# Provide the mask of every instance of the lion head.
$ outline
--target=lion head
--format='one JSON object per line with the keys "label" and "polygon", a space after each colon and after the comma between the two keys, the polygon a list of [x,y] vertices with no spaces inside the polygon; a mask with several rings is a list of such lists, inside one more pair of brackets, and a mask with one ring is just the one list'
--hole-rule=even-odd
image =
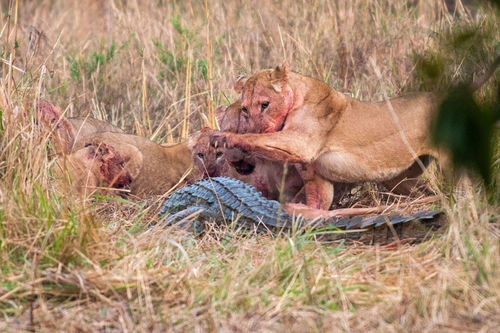
{"label": "lion head", "polygon": [[289,82],[289,73],[288,66],[285,64],[274,69],[268,69],[260,71],[255,74],[248,79],[243,77],[237,79],[234,88],[237,92],[241,92],[241,112],[243,117],[248,120],[250,132],[259,133],[279,132],[283,127],[288,113],[292,110],[294,103],[294,94]]}

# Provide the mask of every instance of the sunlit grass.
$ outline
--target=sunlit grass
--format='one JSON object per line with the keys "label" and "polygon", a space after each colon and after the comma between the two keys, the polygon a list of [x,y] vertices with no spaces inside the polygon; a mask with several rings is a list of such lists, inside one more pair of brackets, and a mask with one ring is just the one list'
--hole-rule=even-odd
{"label": "sunlit grass", "polygon": [[[414,55],[436,48],[436,36],[458,24],[491,24],[498,45],[498,18],[492,9],[473,7],[474,13],[464,12],[459,4],[455,15],[447,11],[444,2],[354,1],[208,2],[208,14],[203,1],[43,1],[19,2],[18,21],[15,25],[15,0],[10,9],[2,1],[1,57],[3,61],[0,98],[0,331],[34,330],[39,331],[328,331],[495,331],[499,322],[500,294],[498,207],[498,189],[488,192],[478,183],[465,177],[452,189],[431,171],[428,180],[447,197],[442,206],[448,221],[446,228],[423,243],[397,246],[366,245],[344,241],[327,242],[316,232],[275,236],[265,233],[239,232],[236,227],[216,228],[200,236],[156,224],[160,198],[140,200],[100,195],[86,201],[69,195],[53,181],[51,166],[52,147],[34,120],[32,104],[40,96],[67,110],[67,115],[89,115],[108,120],[132,133],[149,136],[158,142],[174,142],[213,121],[209,109],[237,98],[232,86],[234,77],[288,61],[293,70],[325,80],[336,89],[360,99],[375,100],[420,88],[426,83],[416,79]],[[447,79],[458,80],[467,77],[459,63]],[[384,78],[378,80],[368,60],[373,57]],[[211,23],[207,41],[207,15]],[[493,91],[489,83],[485,97]],[[493,175],[498,183],[498,167]]]}

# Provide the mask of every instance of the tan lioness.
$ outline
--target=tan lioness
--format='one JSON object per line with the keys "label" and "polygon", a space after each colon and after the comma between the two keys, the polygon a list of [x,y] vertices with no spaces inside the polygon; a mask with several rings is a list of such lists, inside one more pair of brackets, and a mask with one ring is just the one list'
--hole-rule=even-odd
{"label": "tan lioness", "polygon": [[161,194],[166,192],[186,176],[186,181],[190,181],[190,177],[187,173],[192,163],[190,153],[186,143],[182,143],[171,145],[161,145],[143,137],[123,133],[121,129],[106,122],[91,118],[64,118],[61,114],[60,109],[45,101],[41,101],[37,106],[38,118],[49,131],[58,157],[55,163],[55,173],[58,180],[63,181],[70,177],[74,189],[81,193],[92,193],[97,187],[121,189],[125,189],[133,195],[143,196],[153,194]]}
{"label": "tan lioness", "polygon": [[124,188],[129,190],[131,194],[139,196],[165,193],[185,177],[186,181],[191,179],[187,173],[192,163],[190,151],[185,143],[169,145],[160,145],[146,138],[129,134],[108,132],[99,132],[79,140],[75,146],[75,151],[63,158],[59,158],[58,164],[62,171],[66,168],[75,185],[81,187],[87,178],[93,181],[86,184],[87,189],[83,188],[78,189],[89,192],[98,185],[102,187]]}
{"label": "tan lioness", "polygon": [[[285,165],[281,162],[263,159],[250,152],[246,152],[236,148],[228,148],[217,145],[217,141],[212,140],[212,135],[219,132],[213,129],[205,128],[191,136],[188,142],[192,153],[194,167],[198,179],[209,177],[225,176],[235,178],[255,186],[266,198],[274,200],[281,200],[285,202],[297,202],[304,201],[302,190],[304,184],[295,167]],[[220,129],[226,131],[237,133],[246,133],[248,129],[248,121],[241,116],[239,100],[230,105],[217,107],[216,113]]]}
{"label": "tan lioness", "polygon": [[[308,166],[309,179],[305,179],[310,185],[310,192],[330,187],[332,182],[389,181],[401,176],[405,171],[411,168],[419,157],[428,155],[439,156],[438,152],[428,144],[429,123],[437,102],[435,95],[428,93],[420,93],[398,98],[391,99],[390,103],[382,102],[372,103],[358,101],[337,92],[321,81],[291,72],[285,64],[274,69],[261,70],[246,80],[240,80],[239,87],[242,93],[242,110],[248,119],[252,130],[259,134],[242,134],[224,133],[222,140],[230,147],[239,147],[245,150],[255,152],[269,159],[292,163],[302,163]],[[422,170],[417,167],[417,174]]]}

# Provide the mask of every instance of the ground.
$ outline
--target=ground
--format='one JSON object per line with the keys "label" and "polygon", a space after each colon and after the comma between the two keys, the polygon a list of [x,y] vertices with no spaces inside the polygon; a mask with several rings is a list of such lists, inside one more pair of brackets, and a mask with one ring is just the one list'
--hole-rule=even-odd
{"label": "ground", "polygon": [[[200,237],[161,226],[153,227],[162,196],[141,200],[100,195],[87,202],[63,194],[53,181],[50,167],[54,151],[34,119],[33,102],[40,96],[66,110],[66,115],[91,115],[161,143],[181,141],[204,125],[214,126],[213,108],[238,98],[231,86],[238,75],[288,62],[292,70],[324,80],[337,90],[363,100],[377,100],[431,87],[419,73],[419,57],[439,51],[442,39],[459,26],[473,26],[491,37],[481,46],[484,64],[492,60],[499,39],[498,13],[490,7],[467,2],[363,0],[355,1],[138,1],[13,1],[2,1],[1,55],[2,59],[0,147],[0,331],[74,332],[191,331],[336,331],[417,332],[496,331],[500,322],[499,221],[499,186],[487,188],[473,175],[444,181],[433,167],[425,176],[434,192],[444,197],[439,206],[447,215],[447,226],[423,242],[379,245],[319,240],[314,233],[275,236],[217,229]],[[456,83],[484,67],[463,54],[449,55],[454,65],[444,79]],[[385,197],[370,185],[362,187],[363,197],[377,203]],[[493,95],[493,82],[478,94],[481,100]],[[494,178],[499,177],[497,156]]]}

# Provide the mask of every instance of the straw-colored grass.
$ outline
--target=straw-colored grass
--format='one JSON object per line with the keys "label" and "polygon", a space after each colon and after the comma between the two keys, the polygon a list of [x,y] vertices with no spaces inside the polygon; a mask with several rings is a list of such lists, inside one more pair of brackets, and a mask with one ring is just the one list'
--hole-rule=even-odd
{"label": "straw-colored grass", "polygon": [[[200,127],[214,124],[213,107],[238,98],[231,88],[234,77],[288,61],[293,70],[322,79],[338,90],[364,100],[378,100],[422,87],[415,75],[415,55],[438,47],[436,40],[457,25],[474,25],[494,31],[485,64],[494,57],[493,49],[499,45],[500,20],[493,9],[472,4],[465,8],[460,0],[452,11],[443,1],[342,0],[338,1],[169,1],[109,0],[19,1],[2,1],[1,27],[0,144],[0,331],[74,332],[111,331],[290,331],[414,332],[497,331],[500,324],[500,278],[499,263],[498,188],[487,193],[482,185],[464,176],[451,191],[432,173],[427,175],[436,190],[446,192],[442,207],[449,220],[443,232],[422,243],[397,247],[316,241],[313,234],[272,236],[217,230],[198,238],[186,232],[153,226],[160,200],[156,198],[141,201],[101,197],[85,202],[61,194],[54,184],[50,170],[52,149],[45,134],[35,123],[32,105],[40,96],[65,109],[67,115],[89,115],[108,120],[132,133],[149,137],[158,142],[178,142]],[[461,68],[460,58],[450,80],[459,80],[472,74]]]}

